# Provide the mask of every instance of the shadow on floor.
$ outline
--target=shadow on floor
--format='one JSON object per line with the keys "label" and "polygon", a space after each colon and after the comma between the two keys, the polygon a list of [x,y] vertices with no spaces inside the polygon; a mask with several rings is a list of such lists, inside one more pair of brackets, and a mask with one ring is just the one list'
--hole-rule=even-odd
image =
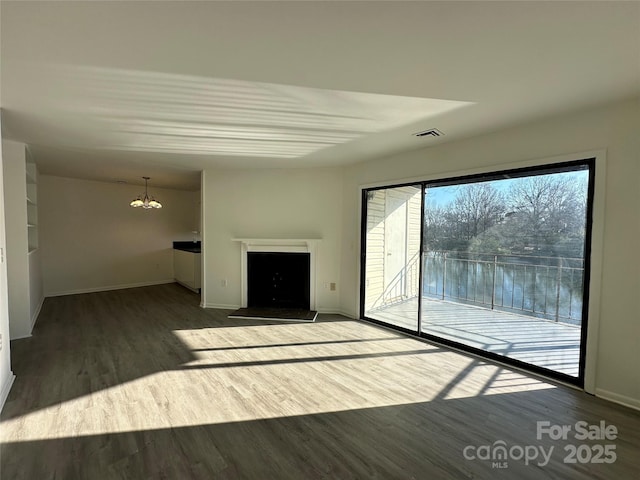
{"label": "shadow on floor", "polygon": [[[640,414],[595,399],[584,398],[574,392],[554,389],[372,408],[229,423],[199,425],[160,429],[9,443],[2,446],[2,472],[12,480],[56,478],[73,479],[244,479],[420,479],[427,478],[526,479],[555,478],[588,479],[633,478],[637,469],[637,453],[640,443]],[[548,421],[552,424],[573,424],[580,419],[596,425],[604,418],[619,428],[619,438],[614,441],[577,442],[536,438],[536,421]],[[549,463],[544,466],[541,453],[526,466],[524,459],[509,459],[507,469],[494,468],[491,460],[465,459],[462,454],[465,447],[491,446],[501,439],[509,447],[530,445],[548,450],[553,447]],[[569,443],[604,444],[616,444],[617,461],[613,464],[566,464],[564,447]],[[574,403],[569,411],[566,407],[566,401]],[[214,399],[210,408],[217,408]]]}
{"label": "shadow on floor", "polygon": [[[266,327],[272,325],[298,325],[294,322],[228,319],[224,310],[201,309],[200,296],[175,284],[46,298],[31,337],[11,342],[12,370],[17,377],[0,417],[5,420],[159,372],[176,370],[197,358],[195,353],[176,335],[175,331],[238,327]],[[344,321],[345,317],[325,316],[320,321]]]}

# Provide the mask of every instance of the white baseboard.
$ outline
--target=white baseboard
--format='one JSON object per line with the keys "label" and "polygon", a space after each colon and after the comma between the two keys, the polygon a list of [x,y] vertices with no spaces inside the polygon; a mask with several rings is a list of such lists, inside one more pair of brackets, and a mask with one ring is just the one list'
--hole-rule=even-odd
{"label": "white baseboard", "polygon": [[158,285],[164,284],[175,283],[175,279],[168,279],[149,282],[143,282],[128,284],[115,285],[81,289],[58,292],[50,292],[46,293],[45,297],[51,297],[71,295],[89,293],[93,293],[107,291],[142,287]]}
{"label": "white baseboard", "polygon": [[340,315],[345,317],[349,319],[353,319],[354,317],[346,312],[338,309],[318,309],[318,313],[320,314],[335,315]]}
{"label": "white baseboard", "polygon": [[203,308],[219,309],[228,310],[236,310],[240,308],[242,308],[238,305],[218,304],[212,304],[208,303],[199,305]]}
{"label": "white baseboard", "polygon": [[356,311],[354,310],[351,311],[341,308],[336,312],[351,319],[358,319],[358,316]]}
{"label": "white baseboard", "polygon": [[175,280],[175,282],[187,289],[195,293],[200,293],[199,288],[195,288],[179,280]]}
{"label": "white baseboard", "polygon": [[11,370],[8,375],[0,393],[0,413],[4,406],[12,386],[16,377]]}
{"label": "white baseboard", "polygon": [[595,393],[596,396],[619,404],[636,410],[640,410],[640,399],[637,399],[623,395],[622,395],[602,389],[596,388]]}
{"label": "white baseboard", "polygon": [[12,341],[17,340],[24,339],[32,337],[32,334],[30,333],[25,335],[15,337],[11,337],[10,340]]}
{"label": "white baseboard", "polygon": [[31,331],[33,331],[33,329],[37,320],[45,299],[44,295],[40,300],[38,305],[31,319]]}

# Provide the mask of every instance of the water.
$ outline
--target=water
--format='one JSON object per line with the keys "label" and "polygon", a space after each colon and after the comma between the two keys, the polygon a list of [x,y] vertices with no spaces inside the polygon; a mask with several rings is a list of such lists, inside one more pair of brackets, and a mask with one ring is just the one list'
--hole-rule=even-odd
{"label": "water", "polygon": [[497,256],[497,261],[462,258],[446,258],[442,255],[431,254],[425,258],[423,286],[423,293],[426,297],[443,299],[443,281],[444,283],[444,299],[461,303],[493,307],[495,309],[513,312],[580,326],[582,315],[582,300],[584,269],[573,262],[554,259],[554,266],[549,258],[541,259],[529,258],[526,262]]}

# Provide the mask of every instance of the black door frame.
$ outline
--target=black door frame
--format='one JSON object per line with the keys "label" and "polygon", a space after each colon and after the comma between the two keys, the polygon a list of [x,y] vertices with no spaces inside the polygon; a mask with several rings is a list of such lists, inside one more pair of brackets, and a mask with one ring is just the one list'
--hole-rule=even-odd
{"label": "black door frame", "polygon": [[[591,269],[591,256],[596,160],[595,156],[582,159],[518,168],[478,174],[466,175],[431,180],[410,182],[365,188],[361,192],[361,236],[360,265],[360,319],[436,343],[474,354],[479,356],[584,388],[589,305],[589,300]],[[586,223],[584,251],[584,274],[582,303],[580,353],[577,378],[572,376],[509,357],[429,334],[421,331],[422,308],[424,236],[424,223],[425,191],[428,186],[439,186],[456,185],[503,179],[525,177],[580,169],[576,167],[584,167],[589,173],[585,219]],[[418,312],[417,331],[408,329],[367,317],[365,313],[366,269],[366,237],[368,196],[370,192],[406,186],[421,186],[421,213]]]}

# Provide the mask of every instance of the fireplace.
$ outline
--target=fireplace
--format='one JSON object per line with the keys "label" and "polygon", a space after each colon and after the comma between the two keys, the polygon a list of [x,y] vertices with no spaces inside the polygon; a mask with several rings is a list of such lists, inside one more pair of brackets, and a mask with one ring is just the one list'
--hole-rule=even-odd
{"label": "fireplace", "polygon": [[247,252],[247,307],[281,308],[310,310],[310,253],[274,252]]}
{"label": "fireplace", "polygon": [[[305,309],[316,311],[316,255],[317,245],[321,240],[317,238],[302,239],[244,238],[234,238],[233,241],[239,242],[241,246],[240,268],[241,272],[241,307],[249,307],[249,258],[257,253],[267,255],[254,257],[266,263],[270,262],[280,254],[296,254],[288,258],[295,262],[305,263],[305,267],[298,264],[292,268],[294,275],[299,275],[302,270],[306,271],[305,278],[298,287],[301,291],[297,292],[302,294],[301,289],[305,289]],[[289,274],[283,277],[284,270],[271,271],[271,277],[265,277],[272,280],[277,272],[282,279],[282,286],[274,288],[289,288]],[[271,300],[265,299],[257,300],[261,302],[274,302],[273,298],[279,298],[272,295]],[[265,291],[273,290],[273,282],[271,287],[264,288]],[[287,294],[280,298],[286,298],[285,302],[289,302]]]}

